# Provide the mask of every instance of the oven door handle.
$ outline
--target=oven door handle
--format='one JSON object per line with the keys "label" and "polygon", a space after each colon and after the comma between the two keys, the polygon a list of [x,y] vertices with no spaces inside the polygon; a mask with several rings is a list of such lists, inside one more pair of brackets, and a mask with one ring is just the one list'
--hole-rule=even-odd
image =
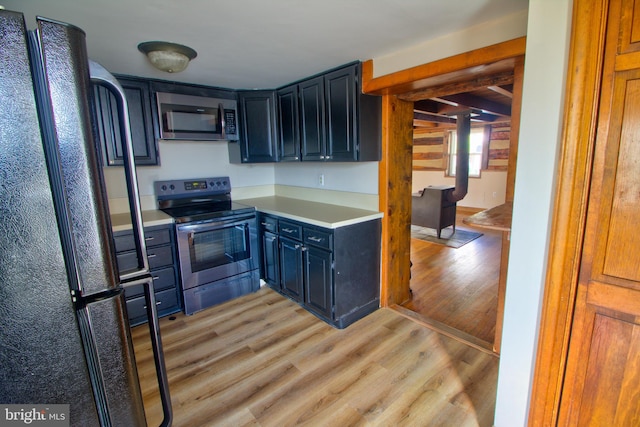
{"label": "oven door handle", "polygon": [[247,223],[248,220],[255,219],[255,214],[248,215],[235,218],[233,218],[227,221],[218,221],[206,223],[200,223],[179,225],[177,228],[177,232],[187,233],[191,236],[196,232],[204,232],[218,229],[231,227],[242,226]]}

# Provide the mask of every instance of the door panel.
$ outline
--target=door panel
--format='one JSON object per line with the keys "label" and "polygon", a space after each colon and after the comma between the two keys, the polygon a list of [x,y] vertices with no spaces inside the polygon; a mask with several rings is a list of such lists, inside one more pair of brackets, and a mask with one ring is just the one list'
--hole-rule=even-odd
{"label": "door panel", "polygon": [[[615,105],[612,112],[613,118],[620,116],[621,120],[615,184],[614,184],[609,233],[604,262],[604,274],[634,281],[640,281],[640,262],[629,262],[628,254],[637,252],[640,247],[640,233],[631,232],[640,221],[640,214],[638,196],[640,192],[640,175],[638,171],[640,164],[640,110],[640,71],[630,72],[617,77],[614,99],[625,100]],[[617,135],[613,135],[608,142],[613,145],[618,145]]]}
{"label": "door panel", "polygon": [[637,232],[637,225],[640,221],[640,110],[640,68],[634,68],[629,64],[640,64],[640,52],[620,53],[627,50],[631,23],[639,21],[628,17],[634,10],[632,0],[610,0],[609,5],[609,22],[600,102],[598,114],[592,179],[589,190],[584,244],[581,261],[573,322],[571,326],[568,355],[559,414],[559,425],[619,426],[640,425],[640,285],[640,265],[636,256],[640,251],[640,237]]}
{"label": "door panel", "polygon": [[589,354],[587,359],[585,383],[578,425],[626,426],[637,425],[640,418],[640,408],[637,404],[640,387],[640,372],[637,368],[640,363],[640,325],[600,313],[596,313]]}

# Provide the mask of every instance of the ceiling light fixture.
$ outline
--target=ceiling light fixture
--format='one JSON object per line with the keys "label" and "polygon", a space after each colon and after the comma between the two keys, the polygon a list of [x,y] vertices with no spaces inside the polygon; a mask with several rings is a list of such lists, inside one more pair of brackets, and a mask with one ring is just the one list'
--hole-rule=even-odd
{"label": "ceiling light fixture", "polygon": [[197,55],[196,51],[186,46],[169,42],[157,41],[142,42],[138,46],[138,50],[145,54],[153,66],[159,70],[171,73],[175,73],[183,71],[192,59],[194,59]]}

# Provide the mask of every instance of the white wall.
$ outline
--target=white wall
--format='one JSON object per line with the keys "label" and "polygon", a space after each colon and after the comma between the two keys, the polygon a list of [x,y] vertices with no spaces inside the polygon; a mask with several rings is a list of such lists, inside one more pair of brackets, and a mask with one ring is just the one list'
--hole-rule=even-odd
{"label": "white wall", "polygon": [[[227,143],[222,141],[204,142],[178,141],[162,141],[158,142],[161,165],[157,166],[142,166],[137,168],[137,173],[140,193],[144,209],[151,209],[155,203],[154,196],[153,182],[157,180],[180,179],[219,176],[229,176],[232,186],[234,199],[236,193],[241,193],[244,187],[264,186],[272,195],[274,183],[274,164],[252,164],[248,165],[230,164]],[[127,209],[126,200],[126,190],[123,174],[123,167],[103,167],[110,203],[111,213],[121,212]],[[246,197],[256,197],[253,192]]]}
{"label": "white wall", "polygon": [[[319,162],[293,163],[286,162],[275,164],[275,184],[330,190],[371,194],[378,194],[378,162],[346,163],[327,163]],[[320,182],[323,176],[323,183]]]}
{"label": "white wall", "polygon": [[511,240],[502,344],[497,394],[495,426],[500,427],[526,426],[537,341],[541,300],[544,287],[552,205],[555,188],[556,160],[561,142],[561,133],[566,65],[570,28],[572,0],[530,0],[522,106]]}
{"label": "white wall", "polygon": [[465,30],[420,43],[386,56],[374,58],[374,78],[448,57],[524,36],[527,32],[527,12],[523,11],[503,17],[503,18],[470,27]]}
{"label": "white wall", "polygon": [[[487,209],[497,206],[505,202],[506,190],[506,171],[481,171],[481,178],[469,178],[468,189],[468,193],[462,200],[457,203],[458,206]],[[455,178],[445,176],[445,171],[413,171],[412,176],[412,193],[415,193],[430,185],[455,185]]]}

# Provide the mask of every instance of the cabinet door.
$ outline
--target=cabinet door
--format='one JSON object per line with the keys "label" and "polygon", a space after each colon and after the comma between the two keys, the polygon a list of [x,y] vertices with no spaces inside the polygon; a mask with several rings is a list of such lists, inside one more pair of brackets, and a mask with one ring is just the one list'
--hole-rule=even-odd
{"label": "cabinet door", "polygon": [[248,91],[239,93],[239,104],[242,134],[239,143],[240,144],[241,160],[243,163],[266,162],[274,162],[278,160],[276,123],[276,100],[274,91]]}
{"label": "cabinet door", "polygon": [[339,161],[357,161],[357,126],[356,119],[357,115],[356,66],[350,66],[325,75],[325,92],[328,124],[327,151],[326,155],[328,160]]}
{"label": "cabinet door", "polygon": [[305,275],[305,304],[307,308],[325,317],[331,321],[332,319],[332,252],[313,247],[309,247],[305,252],[305,262],[306,266]]}
{"label": "cabinet door", "polygon": [[278,236],[272,232],[264,231],[262,236],[263,266],[263,278],[269,286],[270,286],[280,290],[278,252]]}
{"label": "cabinet door", "polygon": [[[117,79],[123,88],[128,102],[133,148],[135,159],[137,165],[158,165],[158,158],[154,128],[154,118],[155,110],[153,105],[148,82],[131,79]],[[115,96],[104,87],[96,85],[93,90],[96,116],[96,125],[98,136],[101,142],[105,163],[110,166],[123,165],[123,152],[120,122],[118,116],[118,107]]]}
{"label": "cabinet door", "polygon": [[280,161],[300,161],[300,136],[298,106],[298,88],[296,84],[283,89],[278,90],[277,94],[278,100],[278,120]]}
{"label": "cabinet door", "polygon": [[324,78],[321,76],[309,80],[299,84],[300,104],[300,127],[302,160],[324,160],[326,156],[326,141],[324,85]]}
{"label": "cabinet door", "polygon": [[303,282],[304,278],[303,271],[303,253],[301,243],[287,238],[280,237],[280,279],[282,292],[286,294],[298,302],[302,302],[303,290]]}

